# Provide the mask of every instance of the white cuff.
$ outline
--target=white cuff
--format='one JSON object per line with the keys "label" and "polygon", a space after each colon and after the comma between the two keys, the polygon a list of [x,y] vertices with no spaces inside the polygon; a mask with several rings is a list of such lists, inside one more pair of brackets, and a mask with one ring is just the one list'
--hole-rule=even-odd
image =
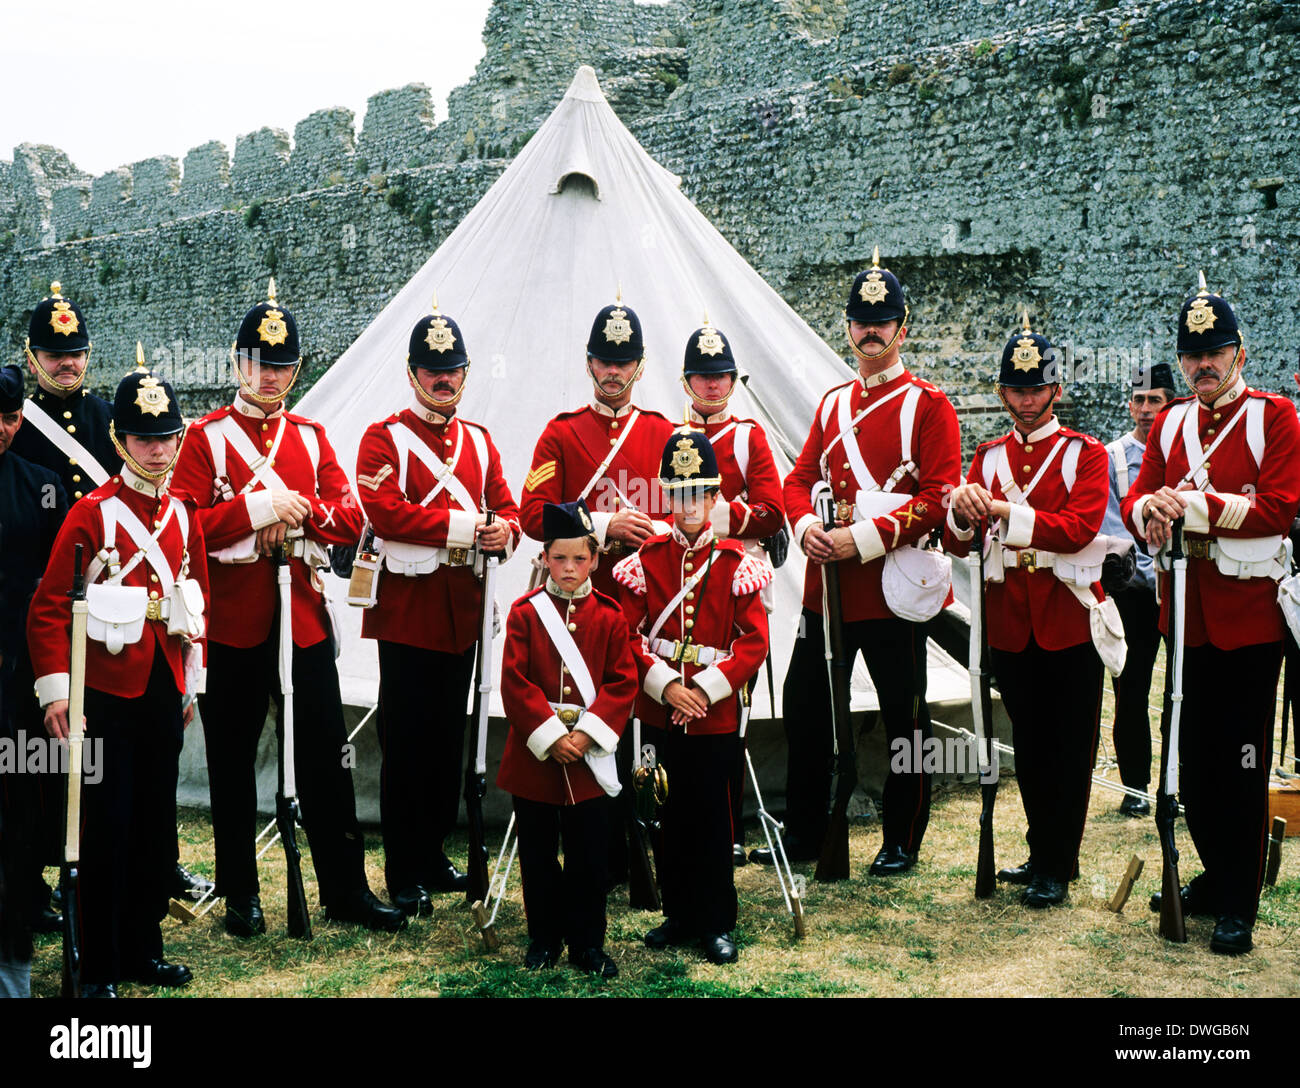
{"label": "white cuff", "polygon": [[549,748],[559,739],[567,735],[568,730],[555,714],[539,724],[530,734],[527,739],[526,744],[531,753],[540,761],[546,760]]}
{"label": "white cuff", "polygon": [[200,666],[191,673],[186,679],[190,681],[187,685],[187,694],[193,695],[206,694],[206,679],[207,671],[206,666]]}
{"label": "white cuff", "polygon": [[613,754],[618,747],[619,737],[601,718],[589,712],[585,712],[579,719],[574,731],[581,731],[590,737],[593,743],[599,750],[596,754],[601,755]]}
{"label": "white cuff", "polygon": [[275,523],[280,520],[274,511],[272,492],[268,488],[250,492],[246,496],[246,508],[253,531]]}
{"label": "white cuff", "polygon": [[672,531],[673,527],[671,523],[655,519],[652,519],[652,524],[656,535],[670,535]]}
{"label": "white cuff", "polygon": [[730,536],[730,504],[719,497],[711,513],[710,520],[715,536],[720,539]]}
{"label": "white cuff", "polygon": [[478,522],[476,514],[461,510],[452,510],[448,512],[447,547],[452,548],[456,547],[467,548],[472,547],[475,542],[475,532]]}
{"label": "white cuff", "polygon": [[733,690],[726,677],[717,666],[709,666],[692,677],[692,682],[702,690],[709,698],[711,704],[717,704],[732,695]]}
{"label": "white cuff", "polygon": [[954,508],[950,505],[947,512],[946,522],[949,530],[956,539],[964,542],[973,539],[975,530],[973,525],[963,530],[957,525]]}
{"label": "white cuff", "polygon": [[1003,543],[1008,546],[1018,548],[1026,548],[1031,545],[1036,512],[1030,506],[1012,503],[1010,507],[1009,515],[1007,519],[1007,532]]}
{"label": "white cuff", "polygon": [[70,673],[64,672],[38,677],[35,682],[35,694],[42,709],[55,701],[69,700],[70,682]]}
{"label": "white cuff", "polygon": [[504,550],[504,558],[508,559],[513,555],[515,548],[516,531],[520,529],[516,522],[508,521],[506,523],[510,528],[506,544]]}
{"label": "white cuff", "polygon": [[872,520],[863,520],[852,524],[849,529],[858,551],[862,563],[868,562],[885,554],[886,549],[879,532]]}
{"label": "white cuff", "polygon": [[802,550],[802,540],[808,528],[815,525],[821,527],[822,523],[820,518],[814,513],[806,514],[796,522],[793,527],[793,534],[795,541]]}
{"label": "white cuff", "polygon": [[605,549],[607,545],[607,537],[609,526],[614,514],[607,512],[591,512],[591,518],[594,530],[594,534],[601,549]]}
{"label": "white cuff", "polygon": [[643,683],[643,690],[658,703],[663,704],[663,694],[667,686],[672,682],[681,678],[679,673],[664,661],[657,661],[648,671]]}
{"label": "white cuff", "polygon": [[1184,531],[1196,533],[1210,533],[1210,527],[1208,503],[1205,492],[1200,491],[1188,491],[1182,493],[1182,497],[1187,501],[1187,507],[1184,513]]}
{"label": "white cuff", "polygon": [[1139,538],[1145,542],[1146,536],[1145,511],[1152,496],[1148,494],[1143,496],[1136,500],[1131,511],[1130,520]]}

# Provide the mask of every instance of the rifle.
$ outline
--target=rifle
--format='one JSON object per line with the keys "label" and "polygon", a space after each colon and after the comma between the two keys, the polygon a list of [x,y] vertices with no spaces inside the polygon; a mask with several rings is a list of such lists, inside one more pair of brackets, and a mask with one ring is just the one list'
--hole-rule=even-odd
{"label": "rifle", "polygon": [[1162,856],[1162,892],[1159,930],[1166,939],[1181,943],[1187,940],[1177,863],[1179,856],[1174,837],[1174,825],[1178,812],[1177,799],[1179,760],[1179,728],[1183,697],[1182,680],[1185,622],[1186,576],[1187,561],[1183,551],[1183,518],[1178,518],[1172,527],[1169,551],[1173,584],[1169,605],[1169,646],[1172,659],[1168,667],[1167,704],[1169,728],[1162,753],[1164,763],[1160,789],[1157,794],[1155,819],[1160,839]]}
{"label": "rifle", "polygon": [[[845,656],[840,588],[837,562],[833,560],[822,565],[824,634],[831,698],[835,768],[834,800],[814,877],[820,882],[830,882],[849,878],[850,873],[847,808],[857,784],[856,756],[850,710],[849,686],[851,663]],[[814,498],[824,529],[828,532],[834,528],[834,510],[829,487],[822,487]]]}
{"label": "rifle", "polygon": [[[512,812],[498,857],[491,875],[487,900],[476,900],[470,907],[487,951],[496,951],[501,944],[495,930],[495,921],[508,884],[511,869],[517,854],[518,844],[515,828],[516,816]],[[507,846],[510,853],[507,859]]]}
{"label": "rifle", "polygon": [[993,816],[998,788],[997,755],[991,742],[992,714],[989,647],[985,622],[986,611],[984,557],[985,524],[981,523],[967,562],[971,580],[970,609],[969,669],[971,688],[971,704],[981,784],[981,811],[979,819],[979,843],[974,897],[982,899],[991,897],[996,885],[994,851]]}
{"label": "rifle", "polygon": [[739,742],[744,761],[748,769],[758,808],[758,815],[773,861],[773,865],[786,907],[793,919],[795,938],[804,938],[805,929],[800,888],[801,878],[795,879],[784,845],[783,837],[784,825],[778,821],[766,810],[751,757],[745,744],[745,739],[752,708],[748,688],[742,688],[741,695]]}
{"label": "rifle", "polygon": [[633,909],[659,912],[663,908],[650,859],[649,828],[638,812],[638,798],[649,791],[647,805],[652,808],[656,805],[655,794],[661,782],[666,783],[663,770],[653,764],[653,749],[643,750],[641,743],[641,726],[639,718],[633,718],[633,789],[623,789],[622,805],[628,842],[629,906]]}
{"label": "rifle", "polygon": [[280,788],[276,795],[276,826],[284,847],[286,861],[287,927],[290,936],[309,940],[313,937],[301,871],[301,855],[296,840],[296,826],[300,818],[296,787],[293,680],[292,675],[294,648],[292,629],[292,591],[291,570],[286,551],[280,550],[275,559],[280,608],[279,663],[282,698],[281,721],[282,728]]}
{"label": "rifle", "polygon": [[83,564],[83,544],[75,544],[74,549],[74,570],[71,591],[71,640],[68,715],[68,762],[64,860],[60,875],[60,886],[63,898],[62,915],[63,954],[62,997],[81,997],[82,941],[80,921],[80,841],[84,697],[88,609]]}
{"label": "rifle", "polygon": [[[467,885],[466,900],[471,906],[487,898],[489,890],[486,856],[486,840],[481,803],[486,794],[486,762],[492,676],[493,621],[495,578],[502,553],[484,553],[481,614],[480,619],[473,706],[470,717],[470,753],[465,772],[464,791],[468,829]],[[485,525],[491,525],[495,516],[494,510],[487,510]]]}

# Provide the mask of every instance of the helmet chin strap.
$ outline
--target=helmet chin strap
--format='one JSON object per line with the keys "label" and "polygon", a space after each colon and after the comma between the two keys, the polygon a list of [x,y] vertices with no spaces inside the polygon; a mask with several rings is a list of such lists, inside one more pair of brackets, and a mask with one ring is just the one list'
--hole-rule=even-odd
{"label": "helmet chin strap", "polygon": [[1221,382],[1215,388],[1211,393],[1203,395],[1199,393],[1183,371],[1181,365],[1181,357],[1179,357],[1179,371],[1192,393],[1205,404],[1212,405],[1237,379],[1244,364],[1244,337],[1239,344],[1233,358],[1233,361]]}
{"label": "helmet chin strap", "polygon": [[[639,378],[643,370],[646,360],[644,354],[639,361],[635,371],[629,379],[611,399],[621,398]],[[597,396],[608,396],[601,388],[592,371],[591,361],[592,356],[587,357],[587,370]]]}
{"label": "helmet chin strap", "polygon": [[446,413],[456,407],[464,393],[467,386],[467,380],[470,363],[464,365],[465,377],[456,393],[450,398],[446,400],[439,400],[426,392],[416,379],[413,367],[408,366],[408,379],[418,398],[430,410],[441,413]]}
{"label": "helmet chin strap", "polygon": [[287,387],[277,395],[270,397],[261,394],[253,389],[244,375],[239,363],[240,358],[235,344],[231,346],[231,359],[241,392],[246,398],[262,407],[272,407],[286,400],[301,373],[302,367],[301,360],[294,364],[294,372],[293,377]]}
{"label": "helmet chin strap", "polygon": [[171,472],[179,456],[180,450],[184,440],[185,431],[179,432],[180,436],[175,453],[164,470],[158,472],[154,472],[145,468],[127,451],[124,444],[119,439],[115,430],[114,422],[110,421],[110,437],[116,451],[130,470],[139,477],[155,484],[165,479]]}
{"label": "helmet chin strap", "polygon": [[905,312],[896,332],[887,345],[877,354],[869,354],[863,351],[852,336],[850,326],[846,321],[846,335],[849,341],[853,354],[859,359],[871,362],[876,362],[890,351],[906,331],[910,317],[910,308],[905,305]]}
{"label": "helmet chin strap", "polygon": [[41,377],[45,378],[51,388],[46,390],[60,396],[66,396],[79,389],[84,382],[89,364],[89,359],[93,344],[89,344],[85,350],[86,354],[86,364],[72,385],[61,385],[51,373],[42,365],[33,352],[30,345],[30,339],[26,338],[24,342],[24,349],[28,360]]}
{"label": "helmet chin strap", "polygon": [[[1046,402],[1044,407],[1036,414],[1032,422],[1026,425],[1028,429],[1025,434],[1032,434],[1050,412],[1056,400],[1055,394]],[[1012,410],[1005,397],[1004,387],[998,385],[998,395],[1004,407],[1017,423],[1022,423],[1016,412]],[[1059,390],[1061,383],[1051,383]]]}
{"label": "helmet chin strap", "polygon": [[710,414],[725,408],[730,398],[738,385],[735,372],[725,372],[733,374],[733,380],[726,393],[718,400],[709,400],[694,390],[689,383],[689,377],[684,372],[681,378],[681,384],[695,405],[711,409]]}

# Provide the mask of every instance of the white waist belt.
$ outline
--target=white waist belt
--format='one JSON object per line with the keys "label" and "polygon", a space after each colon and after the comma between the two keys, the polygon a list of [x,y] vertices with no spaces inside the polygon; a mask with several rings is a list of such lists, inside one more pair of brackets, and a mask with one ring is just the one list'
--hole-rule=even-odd
{"label": "white waist belt", "polygon": [[659,638],[655,638],[650,644],[650,650],[657,655],[676,663],[689,663],[707,667],[721,661],[729,660],[731,652],[712,647]]}
{"label": "white waist belt", "polygon": [[[1257,578],[1281,579],[1290,573],[1291,545],[1289,539],[1279,535],[1256,538],[1223,537],[1219,538],[1185,538],[1183,548],[1186,558],[1210,560],[1224,576],[1242,580]],[[1171,569],[1167,545],[1157,554],[1156,561],[1160,569],[1167,571]]]}
{"label": "white waist belt", "polygon": [[441,566],[460,567],[477,565],[479,553],[474,547],[456,547],[450,548],[407,544],[403,542],[389,541],[383,543],[382,548],[384,567],[390,572],[407,577],[417,577],[434,572]]}

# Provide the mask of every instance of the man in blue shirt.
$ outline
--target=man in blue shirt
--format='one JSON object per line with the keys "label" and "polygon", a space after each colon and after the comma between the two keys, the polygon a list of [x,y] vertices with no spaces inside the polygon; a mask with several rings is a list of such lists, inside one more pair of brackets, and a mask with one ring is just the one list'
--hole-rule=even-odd
{"label": "man in blue shirt", "polygon": [[[1138,546],[1136,575],[1130,584],[1114,596],[1123,621],[1128,650],[1125,668],[1119,677],[1112,678],[1115,700],[1113,740],[1122,783],[1133,790],[1148,791],[1152,753],[1148,705],[1153,666],[1160,642],[1153,559]],[[1110,497],[1101,532],[1121,537],[1128,531],[1120,515],[1120,503],[1140,469],[1148,435],[1157,416],[1176,395],[1170,365],[1161,363],[1146,368],[1135,366],[1128,408],[1135,427],[1106,446],[1110,461]],[[1151,808],[1145,799],[1126,794],[1119,810],[1130,817],[1148,816]]]}

